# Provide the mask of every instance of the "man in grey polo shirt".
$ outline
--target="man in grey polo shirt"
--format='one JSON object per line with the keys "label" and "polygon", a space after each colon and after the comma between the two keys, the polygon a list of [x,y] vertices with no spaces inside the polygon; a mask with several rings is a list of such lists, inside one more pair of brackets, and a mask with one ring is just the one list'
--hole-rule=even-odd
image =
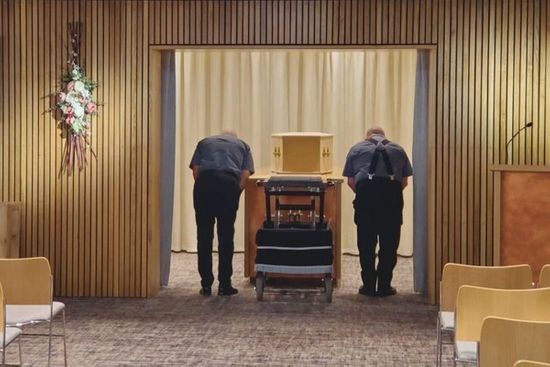
{"label": "man in grey polo shirt", "polygon": [[211,295],[211,288],[214,281],[214,276],[212,270],[212,251],[214,222],[217,221],[219,264],[218,269],[219,295],[232,295],[239,292],[231,285],[232,267],[232,260],[234,249],[234,224],[238,208],[240,195],[245,185],[246,180],[254,171],[253,161],[250,148],[245,142],[238,138],[234,132],[224,130],[222,134],[205,138],[198,143],[190,164],[195,181],[193,194],[197,231],[198,267],[201,278],[201,287],[200,294],[207,296]]}
{"label": "man in grey polo shirt", "polygon": [[[402,220],[403,198],[402,190],[407,186],[408,178],[413,173],[409,159],[401,146],[386,139],[385,134],[382,128],[377,127],[367,130],[366,139],[355,145],[349,151],[343,173],[348,179],[348,184],[356,194],[354,205],[355,212],[354,219],[357,226],[357,239],[360,258],[363,286],[359,289],[359,293],[368,296],[387,296],[396,294],[396,290],[391,285],[393,270],[397,261],[397,249],[399,245]],[[375,269],[375,250],[379,242],[379,261]]]}

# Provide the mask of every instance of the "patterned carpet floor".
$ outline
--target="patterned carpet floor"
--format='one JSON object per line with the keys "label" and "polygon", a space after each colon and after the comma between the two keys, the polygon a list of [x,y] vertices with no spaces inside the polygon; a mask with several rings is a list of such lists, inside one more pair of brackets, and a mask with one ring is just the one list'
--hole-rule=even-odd
{"label": "patterned carpet floor", "polygon": [[[428,304],[426,299],[412,291],[412,259],[400,258],[396,270],[394,284],[398,290],[398,295],[386,298],[367,298],[356,293],[360,284],[358,258],[354,256],[343,256],[343,280],[334,293],[333,303],[327,305],[320,288],[266,290],[263,303],[256,301],[254,287],[243,276],[243,254],[235,254],[234,284],[241,292],[235,297],[210,296],[206,298],[199,295],[199,279],[196,269],[196,254],[173,254],[170,285],[162,290],[157,297],[150,299],[121,299],[97,298],[61,299],[67,306],[68,361],[71,366],[435,366],[436,307]],[[44,366],[47,361],[47,338],[27,338],[23,338],[24,366]],[[53,365],[62,365],[62,344],[58,339],[54,344]],[[16,345],[8,347],[8,363],[17,362]],[[45,331],[40,326],[33,331]]]}

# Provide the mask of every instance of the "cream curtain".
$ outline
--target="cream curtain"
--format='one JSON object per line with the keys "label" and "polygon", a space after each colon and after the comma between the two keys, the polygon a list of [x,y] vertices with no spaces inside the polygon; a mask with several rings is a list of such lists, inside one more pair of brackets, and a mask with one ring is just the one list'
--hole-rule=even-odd
{"label": "cream curtain", "polygon": [[[176,143],[174,209],[174,218],[172,234],[172,250],[196,251],[196,232],[192,199],[193,180],[188,165],[197,142],[205,136],[217,134],[224,128],[233,128],[251,147],[257,168],[270,165],[270,137],[272,133],[295,131],[320,131],[334,134],[334,162],[337,167],[343,167],[348,149],[363,138],[366,128],[377,124],[385,128],[388,138],[403,145],[410,157],[412,153],[416,59],[416,50],[359,51],[355,50],[190,50],[176,53]],[[345,184],[342,201],[342,247],[344,252],[357,254],[355,226],[353,222],[352,192]],[[412,186],[405,190],[405,215],[399,254],[412,255]],[[238,252],[244,250],[244,204],[242,199],[236,226],[235,247]]]}

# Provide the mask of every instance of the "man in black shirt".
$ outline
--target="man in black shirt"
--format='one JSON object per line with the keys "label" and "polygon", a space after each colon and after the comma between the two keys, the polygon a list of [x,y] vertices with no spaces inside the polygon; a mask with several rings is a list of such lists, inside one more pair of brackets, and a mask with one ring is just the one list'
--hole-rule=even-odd
{"label": "man in black shirt", "polygon": [[[397,250],[399,245],[402,221],[403,197],[402,190],[407,186],[408,178],[413,173],[410,162],[404,150],[401,146],[386,139],[383,129],[376,127],[368,130],[365,139],[351,148],[348,154],[343,174],[348,178],[348,184],[356,194],[354,202],[355,215],[354,219],[357,226],[357,239],[360,257],[363,286],[359,289],[359,293],[368,296],[387,296],[395,294],[396,290],[391,285],[393,270],[397,261]],[[375,269],[375,250],[379,242],[379,261]]]}
{"label": "man in black shirt", "polygon": [[254,171],[254,167],[250,147],[233,133],[228,131],[218,135],[205,138],[198,143],[190,164],[195,182],[193,196],[197,228],[198,267],[201,278],[201,287],[200,294],[207,296],[211,295],[211,289],[214,279],[212,271],[212,251],[214,222],[217,221],[219,264],[218,270],[219,290],[218,295],[232,295],[239,292],[231,285],[232,267],[232,260],[234,249],[234,225],[238,208],[240,195],[245,186],[246,180]]}

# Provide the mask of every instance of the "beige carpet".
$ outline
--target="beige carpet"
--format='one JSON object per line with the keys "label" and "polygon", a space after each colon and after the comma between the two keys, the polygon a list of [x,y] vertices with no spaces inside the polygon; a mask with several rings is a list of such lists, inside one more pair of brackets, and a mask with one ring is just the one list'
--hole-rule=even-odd
{"label": "beige carpet", "polygon": [[[343,283],[335,290],[333,304],[326,304],[320,289],[288,289],[281,291],[267,290],[264,302],[256,302],[254,288],[242,275],[243,254],[237,254],[234,260],[235,268],[234,283],[241,291],[236,297],[203,297],[198,295],[199,279],[196,270],[196,254],[174,254],[170,286],[162,290],[158,297],[151,299],[62,299],[67,305],[67,325],[69,365],[75,366],[435,366],[435,331],[436,307],[427,304],[426,299],[412,292],[412,260],[399,258],[394,283],[400,293],[396,297],[371,299],[358,295],[357,290],[360,284],[358,258],[353,256],[343,256]],[[41,366],[47,362],[47,338],[27,338],[23,339],[24,365]],[[62,365],[61,343],[56,340],[54,352],[54,365]],[[8,347],[8,363],[16,362],[16,344]]]}

